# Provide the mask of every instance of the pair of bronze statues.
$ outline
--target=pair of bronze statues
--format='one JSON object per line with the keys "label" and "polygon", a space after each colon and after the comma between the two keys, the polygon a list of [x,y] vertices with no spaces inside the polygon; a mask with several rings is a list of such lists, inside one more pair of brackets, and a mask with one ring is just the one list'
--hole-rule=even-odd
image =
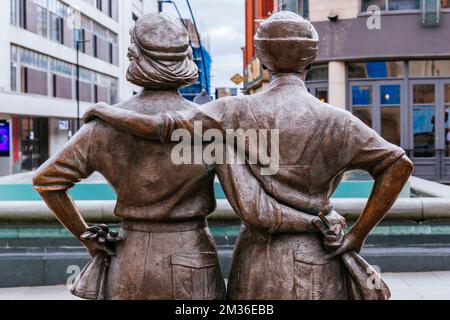
{"label": "pair of bronze statues", "polygon": [[[256,54],[272,76],[270,86],[266,91],[250,96],[231,97],[198,106],[182,98],[177,89],[196,81],[198,71],[193,61],[188,33],[180,21],[164,14],[148,14],[138,20],[132,32],[127,80],[144,88],[139,94],[115,106],[99,104],[91,108],[85,116],[86,123],[68,144],[41,167],[34,176],[34,185],[56,216],[87,248],[93,257],[107,257],[107,267],[102,274],[102,299],[273,299],[389,299],[390,292],[383,281],[371,286],[370,281],[376,273],[358,253],[370,231],[383,219],[412,172],[413,166],[402,149],[387,142],[350,113],[321,102],[308,93],[304,83],[308,66],[315,60],[319,39],[314,27],[300,16],[289,12],[278,12],[262,23],[255,37]],[[213,163],[177,164],[171,158],[174,145],[172,137],[177,130],[185,130],[193,135],[201,135],[211,128],[224,134],[229,130],[259,130],[267,133],[270,143],[254,145],[247,143],[242,164],[219,160]],[[116,215],[122,219],[120,235],[110,233],[107,227],[88,227],[66,191],[95,171],[102,173],[117,193]],[[214,179],[217,174],[229,202],[244,223],[236,245],[226,291],[216,249],[205,218],[215,210]],[[369,171],[375,180],[373,191],[361,216],[348,233],[344,235],[345,221],[330,205],[330,198],[346,171],[355,169]],[[263,147],[267,155],[277,151],[277,169],[267,175],[267,163],[248,161],[252,151]],[[98,259],[80,277],[81,291],[75,293],[85,297],[97,297],[82,292],[98,275]],[[224,142],[228,159],[240,152],[234,146]],[[201,133],[193,124],[201,121]]]}

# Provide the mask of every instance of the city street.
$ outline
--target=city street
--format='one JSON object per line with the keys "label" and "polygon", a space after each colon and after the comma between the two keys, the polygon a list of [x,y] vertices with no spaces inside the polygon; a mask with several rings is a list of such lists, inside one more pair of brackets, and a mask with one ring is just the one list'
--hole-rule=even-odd
{"label": "city street", "polygon": [[[450,272],[427,272],[425,273],[387,273],[383,275],[392,292],[392,300],[450,300]],[[24,288],[0,289],[0,300],[76,300],[78,299],[70,294],[66,286],[54,286],[52,287],[40,287]]]}

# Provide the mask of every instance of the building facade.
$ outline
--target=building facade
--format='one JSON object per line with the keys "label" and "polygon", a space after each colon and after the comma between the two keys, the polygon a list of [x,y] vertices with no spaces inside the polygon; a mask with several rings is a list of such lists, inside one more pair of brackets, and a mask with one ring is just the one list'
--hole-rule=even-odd
{"label": "building facade", "polygon": [[[0,135],[1,146],[0,151],[0,175],[6,175],[35,169],[66,142],[77,128],[77,119],[88,107],[97,102],[115,103],[130,96],[139,89],[125,81],[125,73],[128,66],[127,49],[130,42],[129,30],[137,19],[145,12],[156,11],[156,0],[4,0],[0,2]],[[80,79],[77,86],[77,74]]]}
{"label": "building facade", "polygon": [[[268,0],[265,7],[273,5],[274,10],[291,10],[308,18],[315,26],[320,36],[319,53],[317,61],[308,73],[307,86],[310,92],[323,101],[349,110],[389,141],[404,148],[415,164],[415,176],[450,184],[450,0],[282,0],[274,1]],[[255,61],[254,54],[244,58],[246,65],[246,93],[263,89],[269,76],[260,75],[261,66]],[[248,41],[244,54],[249,52],[254,31],[247,34]],[[248,9],[262,1],[249,0],[245,2]],[[247,20],[251,13],[247,12]],[[258,21],[253,19],[255,26]]]}

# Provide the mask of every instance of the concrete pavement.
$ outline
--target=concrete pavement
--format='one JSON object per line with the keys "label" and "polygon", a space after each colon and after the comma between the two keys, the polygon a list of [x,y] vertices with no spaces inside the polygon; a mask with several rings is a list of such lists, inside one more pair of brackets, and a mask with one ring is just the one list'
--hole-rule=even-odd
{"label": "concrete pavement", "polygon": [[[386,273],[382,275],[384,279],[390,287],[392,292],[392,300],[450,300],[450,271],[444,272],[410,273]],[[77,298],[72,296],[69,292],[66,286],[54,286],[52,287],[13,288],[0,289],[0,300],[77,300]]]}

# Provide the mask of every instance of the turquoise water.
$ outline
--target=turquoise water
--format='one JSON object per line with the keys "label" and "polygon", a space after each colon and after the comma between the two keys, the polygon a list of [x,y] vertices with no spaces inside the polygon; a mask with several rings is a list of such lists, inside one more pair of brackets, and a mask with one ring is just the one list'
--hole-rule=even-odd
{"label": "turquoise water", "polygon": [[[70,192],[71,196],[76,200],[115,200],[116,196],[110,185],[106,184],[77,184]],[[0,184],[0,201],[37,201],[41,200],[39,194],[28,184]],[[373,181],[343,181],[339,186],[333,196],[333,198],[368,198],[373,186]],[[216,199],[225,199],[224,193],[219,183],[215,183]],[[410,185],[409,182],[402,192],[400,197],[405,198],[411,197]]]}

